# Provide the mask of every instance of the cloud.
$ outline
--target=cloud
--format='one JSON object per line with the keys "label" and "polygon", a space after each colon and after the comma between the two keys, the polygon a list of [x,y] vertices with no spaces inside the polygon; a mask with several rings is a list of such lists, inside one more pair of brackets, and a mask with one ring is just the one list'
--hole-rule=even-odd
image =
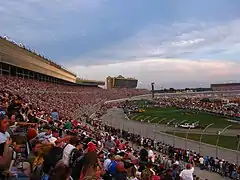
{"label": "cloud", "polygon": [[195,60],[173,59],[149,59],[147,60],[140,60],[124,62],[119,63],[102,65],[82,66],[68,66],[73,70],[85,78],[92,79],[104,80],[108,76],[115,76],[122,75],[126,77],[134,77],[138,79],[142,83],[141,87],[148,88],[151,81],[155,82],[157,88],[164,87],[169,87],[182,88],[191,86],[193,87],[197,87],[201,84],[205,87],[209,87],[210,83],[222,82],[232,80],[240,76],[239,66],[240,68],[240,62],[230,61],[208,60]]}
{"label": "cloud", "polygon": [[178,3],[170,0],[162,1],[154,0],[150,3],[146,1],[88,0],[73,0],[69,1],[53,0],[49,1],[45,0],[13,0],[0,2],[1,26],[0,35],[6,34],[17,42],[21,42],[49,58],[77,72],[79,76],[102,80],[109,75],[120,75],[138,78],[146,88],[151,80],[165,86],[174,87],[203,84],[207,85],[212,82],[236,79],[239,75],[236,68],[239,67],[240,45],[240,23],[238,5],[239,1],[230,2],[214,0],[210,2],[205,0],[192,4],[192,1]]}
{"label": "cloud", "polygon": [[0,9],[1,17],[0,22],[2,26],[1,27],[0,34],[6,34],[16,40],[22,41],[23,43],[30,44],[32,48],[37,45],[47,44],[53,41],[63,42],[73,36],[85,35],[84,29],[84,25],[79,22],[86,22],[86,16],[90,14],[92,15],[87,17],[87,21],[90,23],[101,8],[105,1],[102,0],[92,0],[88,1],[84,0],[73,0],[69,1],[53,0],[50,1],[46,0],[24,0],[20,1],[16,0],[12,0],[10,1],[2,1],[0,5]]}
{"label": "cloud", "polygon": [[122,40],[123,41],[99,49],[93,50],[73,60],[73,61],[82,63],[81,59],[87,59],[86,64],[106,64],[112,61],[116,62],[127,61],[142,58],[173,58],[198,59],[218,59],[225,60],[228,55],[229,60],[238,60],[240,53],[238,49],[240,42],[240,19],[236,19],[228,22],[212,23],[194,21],[184,22],[179,22],[171,24],[151,24],[142,29],[133,36]]}
{"label": "cloud", "polygon": [[[181,3],[165,2],[158,10],[159,1],[148,3],[149,11],[145,8],[147,3],[134,1],[129,2],[124,12],[118,7],[123,4],[118,1],[96,0],[72,0],[67,2],[59,0],[22,0],[22,2],[15,0],[1,2],[0,11],[1,15],[0,24],[4,25],[0,28],[0,34],[6,34],[18,42],[20,41],[41,53],[54,59],[59,62],[69,62],[77,64],[80,63],[85,65],[100,64],[135,60],[141,58],[175,58],[202,59],[200,58],[211,59],[237,59],[240,54],[237,50],[236,44],[240,41],[240,19],[224,19],[206,20],[200,16],[208,15],[209,19],[216,16],[210,13],[223,13],[227,16],[232,15],[236,6],[237,0],[231,4],[227,2],[216,3],[220,10],[215,12],[216,1],[210,3],[205,0],[193,7],[186,5],[190,2]],[[206,3],[208,7],[207,11],[200,11],[206,8]],[[201,14],[197,17],[194,11]],[[186,15],[186,17],[179,19],[178,17]],[[167,9],[171,9],[170,14]],[[157,13],[153,11],[158,9]]]}
{"label": "cloud", "polygon": [[171,43],[174,48],[174,46],[179,47],[190,46],[196,44],[197,44],[204,41],[204,39],[197,38],[199,39],[187,40],[183,40],[175,42],[173,42]]}

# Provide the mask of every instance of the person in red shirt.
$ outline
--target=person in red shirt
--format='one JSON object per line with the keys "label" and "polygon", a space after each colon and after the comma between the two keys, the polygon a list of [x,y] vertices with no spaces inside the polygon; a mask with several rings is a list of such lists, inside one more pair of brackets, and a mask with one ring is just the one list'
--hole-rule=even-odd
{"label": "person in red shirt", "polygon": [[123,142],[123,140],[121,140],[118,147],[120,150],[124,150],[126,146]]}
{"label": "person in red shirt", "polygon": [[76,128],[78,125],[78,121],[77,120],[73,120],[73,124]]}

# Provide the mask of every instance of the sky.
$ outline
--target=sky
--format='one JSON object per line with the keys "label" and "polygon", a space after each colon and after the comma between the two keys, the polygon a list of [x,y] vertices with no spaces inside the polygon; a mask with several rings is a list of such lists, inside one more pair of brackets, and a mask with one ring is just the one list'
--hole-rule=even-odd
{"label": "sky", "polygon": [[72,0],[68,1],[58,0],[0,0],[0,36],[6,35],[15,42],[22,43],[67,68],[77,73],[79,77],[88,79],[103,80],[108,76],[116,76],[133,77],[139,79],[139,88],[149,88],[151,82],[155,82],[156,88],[167,88],[172,87],[176,88],[193,87],[209,87],[209,83],[234,82],[240,82],[240,0],[234,0],[128,0]]}

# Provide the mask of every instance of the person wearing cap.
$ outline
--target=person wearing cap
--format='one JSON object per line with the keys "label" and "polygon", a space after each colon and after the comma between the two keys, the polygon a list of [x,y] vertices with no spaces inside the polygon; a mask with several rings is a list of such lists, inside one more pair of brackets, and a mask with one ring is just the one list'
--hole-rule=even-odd
{"label": "person wearing cap", "polygon": [[30,141],[37,137],[38,135],[38,133],[36,129],[34,128],[29,128],[26,135],[28,141]]}
{"label": "person wearing cap", "polygon": [[88,152],[95,152],[96,150],[96,145],[92,142],[90,142],[87,144],[88,148],[87,147]]}
{"label": "person wearing cap", "polygon": [[192,165],[190,164],[188,164],[186,165],[186,169],[181,171],[180,175],[179,175],[181,179],[182,180],[193,180],[194,167],[195,165],[194,161],[192,161]]}

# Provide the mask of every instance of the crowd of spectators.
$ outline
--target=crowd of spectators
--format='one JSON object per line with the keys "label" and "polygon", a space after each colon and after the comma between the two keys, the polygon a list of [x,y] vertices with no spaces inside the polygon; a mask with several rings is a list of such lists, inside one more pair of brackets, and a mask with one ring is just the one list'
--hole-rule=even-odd
{"label": "crowd of spectators", "polygon": [[[216,173],[224,177],[228,177],[232,179],[239,179],[240,175],[240,166],[229,162],[217,157],[210,157],[208,156],[204,157],[197,153],[188,149],[182,149],[174,147],[168,144],[163,143],[149,138],[145,138],[138,135],[116,129],[109,127],[113,132],[121,134],[121,136],[140,147],[140,146],[147,150],[148,154],[144,149],[140,150],[140,161],[141,159],[141,152],[145,151],[146,156],[150,159],[152,163],[159,166],[155,167],[155,171],[159,167],[165,167],[165,169],[172,167],[171,171],[175,179],[177,179],[178,175],[184,179],[181,174],[179,169],[183,169],[185,166],[187,169],[191,169],[189,163],[193,164],[192,165],[200,167],[201,170],[205,170]],[[191,170],[190,174],[194,174]],[[159,155],[160,152],[160,157]],[[189,177],[189,173],[188,176]]]}
{"label": "crowd of spectators", "polygon": [[[113,128],[101,122],[98,118],[95,120],[87,118],[86,122],[90,123],[90,125],[72,120],[59,120],[54,112],[50,115],[51,119],[43,121],[39,119],[37,123],[30,118],[19,118],[28,111],[28,107],[23,106],[21,98],[12,94],[6,92],[2,92],[2,99],[9,99],[9,107],[2,106],[0,121],[0,151],[0,155],[1,178],[15,179],[28,180],[26,179],[39,180],[65,180],[69,179],[86,180],[103,179],[110,180],[167,180],[172,179],[176,180],[182,178],[183,180],[194,179],[200,179],[193,174],[195,165],[199,165],[203,169],[218,172],[224,176],[230,176],[237,179],[237,167],[229,164],[223,160],[205,157],[203,161],[201,156],[188,150],[179,149],[148,138],[144,138],[139,135],[133,134],[123,130]],[[100,117],[106,112],[107,108],[103,106],[95,113]],[[6,117],[10,116],[10,120]]]}
{"label": "crowd of spectators", "polygon": [[200,96],[187,96],[189,97],[184,96],[180,96],[176,97],[172,96],[166,97],[166,96],[158,98],[157,97],[158,106],[173,107],[177,107],[183,109],[190,109],[194,110],[203,111],[220,115],[230,117],[240,118],[240,103],[236,101],[235,101],[231,98],[233,102],[237,102],[235,103],[231,103],[231,101],[226,102],[226,99],[222,98],[218,99],[207,98],[206,99],[207,95],[206,93],[204,97]]}
{"label": "crowd of spectators", "polygon": [[33,107],[37,107],[39,111],[46,115],[50,113],[54,109],[58,109],[61,118],[78,118],[82,115],[79,111],[79,109],[88,109],[89,107],[101,102],[104,100],[118,99],[135,95],[140,95],[148,92],[144,90],[132,89],[117,89],[107,90],[100,88],[95,87],[77,86],[70,86],[58,84],[55,84],[28,79],[18,78],[20,77],[4,76],[0,76],[0,90],[7,90],[16,94],[17,94],[24,99],[22,100],[26,103],[31,104],[31,108]]}
{"label": "crowd of spectators", "polygon": [[[141,179],[143,180],[164,179],[184,177],[193,176],[193,167],[189,164],[186,166],[187,170],[181,171],[182,168],[175,158],[170,159],[166,156],[154,154],[149,140],[143,141],[144,148],[139,152],[140,148],[134,149],[130,145],[130,140],[134,141],[133,137],[140,137],[118,129],[114,129],[104,124],[100,121],[94,121],[87,118],[87,122],[91,122],[91,126],[74,120],[59,119],[58,114],[54,111],[49,115],[51,119],[45,120],[38,119],[36,115],[27,116],[29,110],[29,106],[25,106],[21,97],[12,93],[3,90],[0,98],[6,102],[1,105],[0,124],[0,171],[1,179],[24,180],[30,179],[35,180],[64,180],[71,179],[84,180],[105,179],[126,180],[124,179],[135,180]],[[99,117],[106,112],[106,108],[102,107],[97,113]],[[188,171],[192,173],[188,175]]]}
{"label": "crowd of spectators", "polygon": [[[113,180],[167,180],[172,179],[177,180],[200,179],[193,174],[195,166],[202,162],[201,157],[195,153],[188,150],[179,149],[148,138],[144,138],[139,135],[133,134],[123,130],[113,128],[101,122],[100,118],[112,105],[102,105],[103,100],[123,98],[127,96],[138,95],[144,92],[135,90],[117,90],[109,91],[98,88],[82,87],[74,87],[23,79],[15,77],[9,77],[1,76],[0,87],[1,108],[0,111],[0,179],[21,180],[66,180],[70,179],[77,180],[92,180],[96,179]],[[237,166],[230,166],[226,161],[226,168],[224,168],[224,160],[216,160],[217,158],[204,159],[204,168],[221,173],[224,176],[230,176],[236,179]],[[79,108],[77,112],[81,114],[81,119],[73,119],[74,113],[77,108]],[[88,112],[93,109],[92,113],[98,110],[91,119]],[[99,106],[93,107],[99,102]],[[83,105],[87,106],[83,110]]]}
{"label": "crowd of spectators", "polygon": [[[145,160],[142,165],[139,161],[137,150],[136,153],[127,143],[119,139],[123,134],[118,136],[114,130],[99,122],[90,121],[92,124],[91,128],[85,124],[73,119],[67,114],[69,108],[67,102],[64,103],[64,107],[58,106],[54,101],[59,103],[64,94],[80,95],[88,92],[89,99],[95,94],[89,88],[83,90],[79,87],[80,93],[72,87],[67,87],[60,85],[55,85],[12,77],[7,77],[1,76],[1,85],[0,96],[1,100],[0,123],[0,169],[1,179],[48,179],[52,180],[83,179],[137,179],[137,175],[140,176],[138,179],[148,179],[153,176],[159,174],[153,170],[153,164],[148,164],[149,160]],[[103,106],[100,111],[96,113],[99,117],[106,112],[106,107]],[[104,93],[107,93],[106,97],[113,92],[108,92],[99,89],[99,93],[104,96]],[[66,116],[61,115],[65,113],[60,108],[66,108]],[[46,99],[39,100],[47,94]],[[91,99],[87,101],[92,107]],[[89,116],[85,115],[86,120],[89,121]],[[122,97],[113,93],[116,98]],[[65,101],[71,101],[70,96]],[[54,100],[49,104],[50,99]],[[137,166],[141,166],[140,170]]]}

